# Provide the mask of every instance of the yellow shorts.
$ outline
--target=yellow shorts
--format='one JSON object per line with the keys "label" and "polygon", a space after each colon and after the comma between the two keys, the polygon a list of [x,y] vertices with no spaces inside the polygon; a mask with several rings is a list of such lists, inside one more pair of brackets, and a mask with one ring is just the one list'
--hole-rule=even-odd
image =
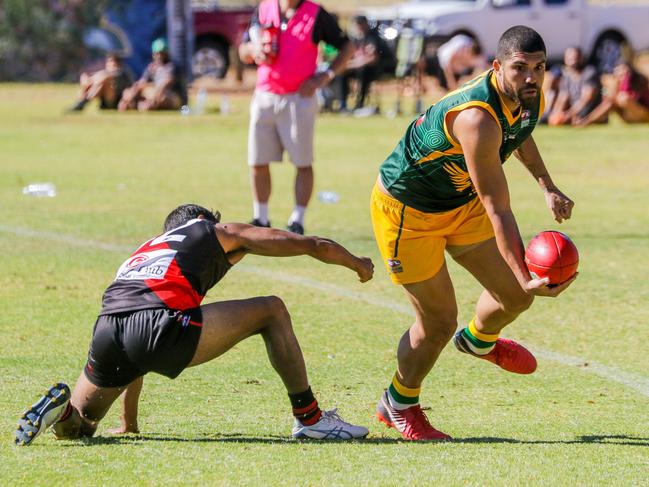
{"label": "yellow shorts", "polygon": [[423,281],[433,277],[441,268],[444,262],[444,251],[447,246],[461,246],[475,244],[494,237],[494,231],[483,205],[477,197],[461,207],[441,213],[425,213],[407,206],[390,196],[385,194],[375,185],[371,198],[371,217],[376,240],[383,260],[393,282],[397,284],[407,284]]}

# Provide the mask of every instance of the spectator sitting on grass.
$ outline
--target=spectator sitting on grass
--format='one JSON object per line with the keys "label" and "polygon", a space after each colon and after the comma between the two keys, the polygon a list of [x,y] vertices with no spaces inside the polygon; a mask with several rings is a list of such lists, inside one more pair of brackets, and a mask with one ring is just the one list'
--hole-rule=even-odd
{"label": "spectator sitting on grass", "polygon": [[464,34],[459,34],[454,36],[446,42],[438,47],[436,52],[431,61],[430,70],[437,79],[441,88],[448,91],[452,91],[456,89],[460,86],[462,77],[469,76],[482,69],[487,69],[487,63],[485,58],[482,54],[480,46],[476,40]]}
{"label": "spectator sitting on grass", "polygon": [[169,56],[166,40],[159,38],[152,43],[152,53],[153,59],[139,80],[134,83],[131,87],[125,90],[118,107],[120,111],[135,109],[140,111],[161,110],[172,110],[179,109],[181,105],[181,100],[178,76],[174,65]]}
{"label": "spectator sitting on grass", "polygon": [[[559,90],[553,107],[548,119],[548,124],[554,126],[575,124],[594,110],[601,102],[601,84],[599,76],[594,66],[586,64],[581,49],[577,47],[569,47],[564,53],[564,65],[561,72],[561,79],[559,85]],[[599,120],[605,123],[606,119]]]}
{"label": "spectator sitting on grass", "polygon": [[106,54],[104,69],[98,71],[94,73],[83,72],[80,77],[80,92],[78,100],[69,111],[81,111],[88,102],[96,98],[99,99],[100,109],[116,109],[124,91],[132,82],[130,75],[124,70],[121,58],[113,53]]}
{"label": "spectator sitting on grass", "polygon": [[584,126],[606,120],[611,111],[615,112],[627,123],[649,123],[649,80],[634,69],[631,63],[621,62],[614,70],[614,85],[601,104],[594,109],[589,115],[577,121],[577,125]]}

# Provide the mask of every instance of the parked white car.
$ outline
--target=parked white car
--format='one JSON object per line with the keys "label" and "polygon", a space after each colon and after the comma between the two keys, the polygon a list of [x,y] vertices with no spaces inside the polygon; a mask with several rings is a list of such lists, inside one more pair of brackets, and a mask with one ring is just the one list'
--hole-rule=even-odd
{"label": "parked white car", "polygon": [[601,71],[609,71],[627,47],[635,51],[649,49],[649,4],[636,0],[632,4],[613,0],[415,0],[389,7],[365,8],[362,13],[371,21],[378,23],[387,39],[396,37],[401,27],[406,24],[424,33],[427,38],[448,38],[459,33],[464,33],[476,39],[487,56],[493,56],[500,34],[510,26],[521,24],[534,28],[542,35],[546,43],[549,60],[560,60],[566,47],[579,46]]}

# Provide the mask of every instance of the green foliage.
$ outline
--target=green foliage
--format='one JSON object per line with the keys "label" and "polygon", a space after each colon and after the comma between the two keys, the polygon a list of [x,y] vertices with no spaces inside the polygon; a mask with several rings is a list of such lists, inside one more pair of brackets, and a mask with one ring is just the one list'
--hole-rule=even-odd
{"label": "green foliage", "polygon": [[[558,186],[577,201],[573,219],[560,226],[553,222],[532,179],[513,158],[505,165],[516,216],[525,240],[542,229],[561,229],[573,238],[581,253],[580,277],[559,299],[541,299],[505,332],[539,352],[539,371],[529,376],[516,376],[447,348],[424,384],[421,397],[432,423],[457,438],[447,444],[411,444],[376,422],[372,410],[394,371],[397,340],[412,320],[403,291],[390,283],[378,255],[369,221],[369,195],[381,161],[400,137],[410,118],[319,117],[316,132],[316,191],[333,190],[341,195],[340,203],[328,206],[315,199],[307,214],[306,231],[337,239],[356,253],[372,256],[377,267],[374,280],[360,285],[351,272],[304,258],[278,259],[247,257],[206,297],[206,302],[276,293],[285,299],[306,359],[311,383],[323,407],[339,406],[343,418],[371,427],[368,440],[349,444],[288,441],[291,423],[289,404],[281,383],[269,365],[261,338],[251,337],[214,362],[186,371],[174,382],[153,374],[145,380],[139,436],[113,437],[106,430],[117,425],[118,411],[114,407],[92,440],[57,442],[47,433],[28,448],[13,448],[11,435],[17,417],[52,382],[62,380],[73,385],[85,360],[88,342],[103,291],[130,250],[158,231],[170,207],[190,201],[222,210],[225,221],[250,219],[250,196],[246,151],[248,97],[231,99],[232,114],[183,117],[176,113],[102,113],[93,109],[77,116],[63,116],[60,110],[74,98],[75,86],[0,85],[0,311],[0,481],[2,485],[64,484],[123,485],[193,484],[198,485],[645,485],[649,463],[648,396],[630,386],[648,382],[646,324],[649,320],[649,282],[646,277],[649,218],[649,157],[646,126],[611,125],[578,130],[540,128],[534,135]],[[292,208],[293,167],[274,164],[271,220],[280,227]],[[481,286],[450,262],[462,323],[470,318]],[[24,184],[48,181],[57,184],[56,198],[31,198],[20,193]],[[602,374],[599,367],[628,374],[626,383]],[[548,352],[578,358],[574,365],[564,365]],[[220,99],[210,94],[211,109]]]}
{"label": "green foliage", "polygon": [[86,57],[86,53],[82,43],[83,30],[89,26],[97,25],[106,0],[4,0],[0,5],[0,80],[57,81],[75,79]]}

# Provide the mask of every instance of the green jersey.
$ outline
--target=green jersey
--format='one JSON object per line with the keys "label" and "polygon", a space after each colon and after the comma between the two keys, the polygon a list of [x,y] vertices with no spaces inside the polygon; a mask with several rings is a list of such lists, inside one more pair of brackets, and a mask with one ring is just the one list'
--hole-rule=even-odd
{"label": "green jersey", "polygon": [[448,114],[474,107],[482,108],[492,115],[502,129],[502,140],[499,153],[502,164],[527,139],[536,125],[543,108],[542,94],[536,106],[524,109],[520,107],[515,115],[508,109],[498,89],[493,70],[489,70],[450,93],[433,105],[423,114],[409,125],[404,136],[380,168],[381,181],[390,194],[406,205],[421,211],[431,213],[448,211],[461,206],[476,197],[476,190],[470,178],[461,146],[450,134],[446,123]]}

